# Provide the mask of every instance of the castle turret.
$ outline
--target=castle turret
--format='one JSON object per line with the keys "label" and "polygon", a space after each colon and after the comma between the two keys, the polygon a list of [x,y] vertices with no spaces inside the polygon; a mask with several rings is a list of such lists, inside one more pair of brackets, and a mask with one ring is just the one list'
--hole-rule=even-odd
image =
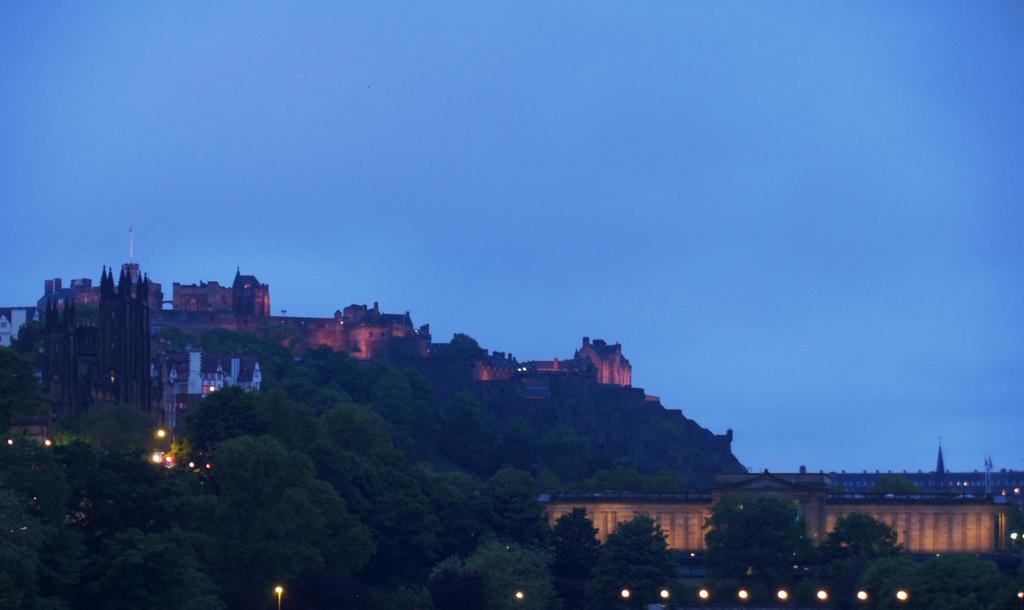
{"label": "castle turret", "polygon": [[626,386],[631,386],[631,366],[629,362],[622,354],[620,343],[609,345],[603,340],[599,339],[591,341],[589,337],[583,337],[581,348],[575,352],[575,358],[579,359],[584,358],[589,359],[597,371],[597,379],[599,383]]}

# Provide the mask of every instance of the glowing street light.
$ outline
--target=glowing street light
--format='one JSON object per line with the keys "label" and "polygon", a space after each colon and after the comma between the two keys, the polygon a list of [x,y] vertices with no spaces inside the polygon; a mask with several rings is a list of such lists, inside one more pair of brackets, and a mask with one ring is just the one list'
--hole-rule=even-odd
{"label": "glowing street light", "polygon": [[629,589],[625,588],[620,591],[620,597],[625,600],[628,600],[631,596],[631,592]]}
{"label": "glowing street light", "polygon": [[8,446],[13,446],[14,444],[14,440],[10,438],[6,440]]}
{"label": "glowing street light", "polygon": [[48,439],[44,439],[43,443],[45,447],[51,447],[53,443],[52,440]]}
{"label": "glowing street light", "polygon": [[829,596],[828,592],[824,590],[818,590],[816,594],[816,596],[819,601],[823,601],[823,602],[828,600]]}
{"label": "glowing street light", "polygon": [[1011,532],[1010,535],[1010,539],[1016,541],[1020,536],[1018,532]]}
{"label": "glowing street light", "polygon": [[279,585],[274,587],[273,591],[276,596],[277,600],[277,609],[281,610],[282,602],[282,598],[284,591],[283,586]]}
{"label": "glowing street light", "polygon": [[780,589],[777,593],[777,598],[781,601],[785,602],[789,597],[789,593],[784,589]]}
{"label": "glowing street light", "polygon": [[864,602],[868,600],[869,596],[867,592],[863,590],[861,590],[857,592],[856,596],[859,601]]}
{"label": "glowing street light", "polygon": [[901,589],[896,592],[895,596],[899,602],[905,602],[909,599],[909,595],[907,591]]}
{"label": "glowing street light", "polygon": [[151,461],[156,464],[160,464],[163,460],[163,455],[159,452],[153,452],[151,456]]}
{"label": "glowing street light", "polygon": [[710,597],[710,594],[708,590],[703,588],[698,591],[698,595],[699,599],[707,601]]}
{"label": "glowing street light", "polygon": [[659,592],[659,597],[663,600],[668,600],[670,597],[670,591],[667,589],[661,589]]}
{"label": "glowing street light", "polygon": [[749,593],[746,589],[741,589],[737,592],[737,596],[741,601],[745,601],[749,599]]}
{"label": "glowing street light", "polygon": [[160,428],[156,430],[155,434],[156,438],[161,439],[165,439],[167,435],[167,431],[162,428]]}
{"label": "glowing street light", "polygon": [[517,590],[514,594],[514,599],[517,601],[522,601],[525,599],[525,595],[523,591],[521,591]]}

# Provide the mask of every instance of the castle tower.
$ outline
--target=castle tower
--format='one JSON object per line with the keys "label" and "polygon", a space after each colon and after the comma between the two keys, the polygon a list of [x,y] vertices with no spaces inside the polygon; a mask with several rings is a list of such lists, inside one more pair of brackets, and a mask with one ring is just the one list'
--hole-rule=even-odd
{"label": "castle tower", "polygon": [[254,275],[242,275],[236,267],[236,275],[232,284],[233,312],[236,316],[256,316],[261,317],[270,315],[270,306],[269,285],[260,283]]}
{"label": "castle tower", "polygon": [[583,337],[581,348],[575,351],[575,359],[585,358],[590,360],[597,371],[597,383],[624,386],[631,386],[631,366],[628,360],[622,355],[621,344],[617,343],[609,345],[603,340],[597,339],[592,342],[589,337]]}

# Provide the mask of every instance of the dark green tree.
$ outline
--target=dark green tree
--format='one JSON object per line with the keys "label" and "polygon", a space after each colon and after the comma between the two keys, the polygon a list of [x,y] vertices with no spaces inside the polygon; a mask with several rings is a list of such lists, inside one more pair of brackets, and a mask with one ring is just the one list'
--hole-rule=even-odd
{"label": "dark green tree", "polygon": [[895,494],[913,494],[919,491],[916,485],[908,479],[900,476],[880,476],[875,482],[872,489],[872,493]]}
{"label": "dark green tree", "polygon": [[90,564],[80,606],[102,610],[130,610],[161,607],[184,608],[199,601],[204,601],[204,608],[224,607],[216,598],[216,589],[206,570],[189,543],[187,535],[179,531],[149,534],[130,528],[103,542],[101,553]]}
{"label": "dark green tree", "polygon": [[40,560],[39,555],[41,544],[38,520],[31,515],[26,502],[14,492],[0,488],[0,600],[5,608],[30,610],[35,607],[39,593],[38,573]]}
{"label": "dark green tree", "polygon": [[441,446],[442,452],[454,463],[474,473],[484,475],[494,472],[492,448],[495,444],[484,428],[482,407],[474,395],[466,390],[455,394],[444,418],[445,422]]}
{"label": "dark green tree", "polygon": [[539,445],[535,432],[527,420],[520,415],[509,422],[505,429],[501,443],[501,452],[504,465],[510,467],[525,471],[532,471],[538,459]]}
{"label": "dark green tree", "polygon": [[971,556],[961,555],[943,555],[925,562],[918,571],[911,593],[915,607],[937,610],[973,610],[979,608],[988,608],[997,600],[997,596],[1007,579],[999,571],[994,563]]}
{"label": "dark green tree", "polygon": [[407,582],[422,582],[438,557],[440,525],[423,490],[423,483],[404,455],[392,445],[386,422],[369,409],[355,405],[343,405],[329,411],[321,417],[321,437],[312,449],[320,477],[336,489],[346,504],[372,531],[377,544],[377,552],[363,572],[370,582],[395,587]]}
{"label": "dark green tree", "polygon": [[612,469],[600,470],[586,480],[572,487],[585,491],[625,491],[641,493],[682,493],[687,491],[688,487],[678,476],[673,473],[664,472],[653,475],[640,473],[631,463],[620,463]]}
{"label": "dark green tree", "polygon": [[579,435],[569,426],[562,424],[553,429],[542,441],[540,447],[540,452],[545,465],[558,475],[562,481],[577,481],[586,476],[590,457],[590,447],[589,442],[586,438]]}
{"label": "dark green tree", "polygon": [[286,581],[310,569],[326,567],[340,574],[353,574],[365,565],[374,552],[374,543],[368,530],[347,511],[343,502],[331,487],[315,477],[313,465],[305,455],[289,450],[272,437],[241,436],[220,443],[212,458],[211,483],[216,491],[217,503],[209,519],[209,534],[217,540],[213,558],[225,600],[233,607],[258,607],[272,583]]}
{"label": "dark green tree", "polygon": [[828,535],[822,547],[829,559],[841,559],[853,557],[865,557],[872,560],[893,555],[899,551],[896,532],[887,524],[861,513],[851,513],[839,519],[834,528]]}
{"label": "dark green tree", "polygon": [[609,535],[602,549],[590,583],[587,589],[588,609],[615,608],[620,601],[619,592],[625,588],[631,590],[633,603],[650,604],[660,601],[659,592],[662,588],[672,588],[676,577],[675,563],[667,547],[665,536],[660,527],[649,517],[639,514],[631,521],[621,524],[615,532]]}
{"label": "dark green tree", "polygon": [[551,556],[545,551],[513,543],[505,543],[493,539],[483,543],[466,561],[466,569],[480,571],[486,578],[486,594],[480,607],[498,610],[532,609],[537,610],[554,610],[561,607],[550,576]]}
{"label": "dark green tree", "polygon": [[793,564],[804,561],[808,556],[812,547],[806,536],[804,522],[793,505],[781,499],[769,497],[750,497],[728,496],[715,505],[706,524],[707,559],[716,575],[732,577],[748,577],[764,583],[776,585],[791,580]]}
{"label": "dark green tree", "polygon": [[541,544],[547,539],[548,527],[542,517],[540,504],[537,502],[538,492],[529,473],[513,469],[502,469],[487,480],[481,491],[489,506],[490,525],[500,539],[523,544]]}
{"label": "dark green tree", "polygon": [[[872,599],[873,606],[881,610],[887,610],[899,608],[927,608],[917,605],[917,593],[914,589],[917,582],[921,566],[907,555],[897,555],[879,559],[872,563],[866,571],[861,581],[861,586],[868,591]],[[895,594],[900,589],[906,590],[912,593],[911,603],[907,604],[897,601]]]}
{"label": "dark green tree", "polygon": [[878,558],[894,556],[899,550],[896,533],[888,525],[862,513],[851,513],[839,519],[822,545],[822,551],[829,564],[829,571],[834,600],[842,607],[852,606],[855,594],[866,570]]}
{"label": "dark green tree", "polygon": [[487,591],[487,581],[483,573],[476,569],[467,568],[462,560],[454,556],[439,563],[434,569],[429,580],[429,587],[434,610],[482,610],[486,607],[482,601],[486,599]]}
{"label": "dark green tree", "polygon": [[45,337],[45,325],[40,321],[28,321],[18,330],[18,337],[12,341],[11,347],[16,352],[33,357],[40,353]]}
{"label": "dark green tree", "polygon": [[461,471],[453,471],[438,473],[425,471],[423,475],[427,482],[424,486],[424,492],[428,495],[440,525],[438,537],[439,555],[445,557],[454,555],[467,556],[474,550],[487,534],[492,532],[490,525],[490,511],[489,502],[479,492],[479,486],[469,475]]}
{"label": "dark green tree", "polygon": [[434,453],[437,436],[440,427],[439,414],[433,399],[429,384],[415,371],[399,371],[394,369],[380,367],[383,373],[372,385],[370,407],[389,423],[396,444],[412,457],[424,458]]}
{"label": "dark green tree", "polygon": [[34,374],[34,366],[31,358],[8,347],[0,347],[0,428],[7,431],[12,416],[32,415],[46,413],[47,404],[40,390],[39,383]]}
{"label": "dark green tree", "polygon": [[585,591],[600,554],[601,546],[597,538],[598,531],[591,522],[584,508],[576,508],[557,519],[551,533],[553,560],[551,570],[555,587],[567,610],[582,610],[585,606]]}
{"label": "dark green tree", "polygon": [[121,404],[94,404],[89,407],[83,415],[76,420],[62,420],[61,424],[65,431],[96,447],[117,451],[142,451],[152,448],[155,431],[157,427],[152,417],[130,406]]}
{"label": "dark green tree", "polygon": [[246,392],[236,387],[228,387],[207,396],[186,417],[186,437],[193,449],[201,453],[212,451],[219,442],[243,435],[270,435],[290,449],[303,450],[315,439],[316,420],[311,410],[304,405],[290,401],[282,391],[260,392]]}
{"label": "dark green tree", "polygon": [[479,343],[469,335],[462,333],[455,333],[450,343],[447,353],[450,358],[457,360],[475,361],[487,355],[487,351],[480,347]]}

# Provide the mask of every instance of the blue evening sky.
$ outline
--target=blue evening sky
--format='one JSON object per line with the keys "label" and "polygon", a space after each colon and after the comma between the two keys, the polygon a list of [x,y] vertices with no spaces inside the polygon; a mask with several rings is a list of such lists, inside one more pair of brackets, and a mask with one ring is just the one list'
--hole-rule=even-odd
{"label": "blue evening sky", "polygon": [[734,452],[746,464],[757,469],[931,469],[941,435],[949,468],[974,470],[990,452],[998,467],[1024,467],[1024,225],[1024,4],[1017,2],[465,2],[268,3],[250,2],[9,2],[0,6],[0,217],[4,271],[0,276],[0,306],[34,303],[46,277],[98,277],[101,265],[125,261],[128,224],[136,226],[137,260],[170,293],[171,281],[231,280],[236,264],[270,284],[274,312],[327,316],[348,303],[373,303],[430,324],[438,340],[460,330],[521,358],[569,357],[583,335],[622,342],[637,384],[716,432],[735,429]]}

